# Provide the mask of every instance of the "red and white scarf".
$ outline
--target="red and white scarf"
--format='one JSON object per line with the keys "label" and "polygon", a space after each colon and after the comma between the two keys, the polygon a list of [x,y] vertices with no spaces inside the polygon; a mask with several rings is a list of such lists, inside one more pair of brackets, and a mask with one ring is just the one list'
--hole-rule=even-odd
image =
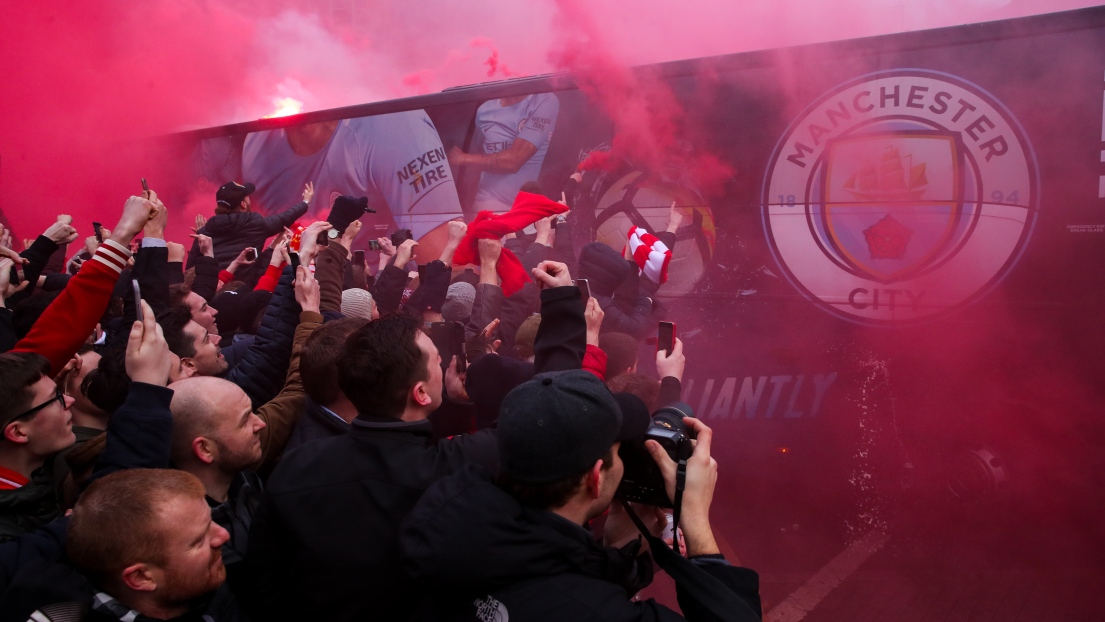
{"label": "red and white scarf", "polygon": [[668,277],[668,266],[672,257],[672,253],[662,241],[642,228],[634,226],[628,231],[628,248],[641,273],[652,281],[661,284],[665,283]]}

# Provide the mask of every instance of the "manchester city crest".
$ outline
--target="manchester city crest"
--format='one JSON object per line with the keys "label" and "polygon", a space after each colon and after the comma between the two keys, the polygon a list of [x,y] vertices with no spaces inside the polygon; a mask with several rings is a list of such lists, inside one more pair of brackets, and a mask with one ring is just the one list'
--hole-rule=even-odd
{"label": "manchester city crest", "polygon": [[763,220],[769,244],[785,275],[802,293],[835,315],[863,323],[886,324],[932,319],[979,298],[998,283],[1017,262],[1036,221],[1039,176],[1033,151],[1018,122],[1000,102],[978,87],[946,74],[913,69],[874,73],[841,86],[817,100],[791,126],[776,147],[764,179]]}

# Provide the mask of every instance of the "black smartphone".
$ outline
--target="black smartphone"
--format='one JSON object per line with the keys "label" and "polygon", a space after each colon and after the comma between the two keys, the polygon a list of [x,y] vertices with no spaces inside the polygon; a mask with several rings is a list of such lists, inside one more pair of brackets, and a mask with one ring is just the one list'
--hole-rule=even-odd
{"label": "black smartphone", "polygon": [[301,261],[299,253],[294,251],[289,251],[289,254],[293,271],[297,272],[298,268],[301,264]]}
{"label": "black smartphone", "polygon": [[245,259],[248,261],[256,261],[259,255],[257,249],[252,247],[246,249]]}
{"label": "black smartphone", "polygon": [[424,283],[424,274],[426,266],[425,264],[420,264],[422,265],[417,265],[417,271],[420,285]]}
{"label": "black smartphone", "polygon": [[589,283],[587,279],[576,279],[575,282],[576,286],[579,288],[583,305],[585,309],[590,297],[589,287]]}
{"label": "black smartphone", "polygon": [[458,322],[435,322],[430,324],[428,334],[438,350],[442,360],[443,367],[447,368],[451,359],[455,356],[457,360],[456,369],[458,373],[466,371],[466,357],[464,343],[464,329],[462,324]]}
{"label": "black smartphone", "polygon": [[96,238],[99,243],[103,243],[102,224],[98,222],[93,221],[94,233]]}
{"label": "black smartphone", "polygon": [[378,241],[378,240],[373,239],[369,241],[368,246],[370,251],[378,251],[382,250],[382,247]]}
{"label": "black smartphone", "polygon": [[142,300],[140,286],[137,280],[133,279],[131,280],[134,299],[136,318],[140,321],[144,321],[144,314],[141,302]]}
{"label": "black smartphone", "polygon": [[659,322],[657,338],[657,351],[664,350],[669,356],[674,348],[676,336],[676,325],[672,322]]}
{"label": "black smartphone", "polygon": [[146,178],[142,177],[144,178],[141,178],[141,184],[146,198],[149,198],[149,187]]}
{"label": "black smartphone", "polygon": [[393,245],[397,248],[405,241],[414,238],[411,229],[401,229],[392,233],[390,236]]}
{"label": "black smartphone", "polygon": [[353,264],[361,267],[365,267],[365,254],[363,250],[355,250],[353,254]]}

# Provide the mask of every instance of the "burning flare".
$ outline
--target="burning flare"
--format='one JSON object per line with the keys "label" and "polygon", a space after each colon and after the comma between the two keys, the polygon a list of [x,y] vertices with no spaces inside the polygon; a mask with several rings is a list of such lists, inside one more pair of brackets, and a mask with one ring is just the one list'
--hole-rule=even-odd
{"label": "burning flare", "polygon": [[290,97],[278,97],[273,99],[273,103],[276,109],[270,114],[262,118],[272,118],[288,116],[298,114],[302,111],[303,106],[303,102]]}

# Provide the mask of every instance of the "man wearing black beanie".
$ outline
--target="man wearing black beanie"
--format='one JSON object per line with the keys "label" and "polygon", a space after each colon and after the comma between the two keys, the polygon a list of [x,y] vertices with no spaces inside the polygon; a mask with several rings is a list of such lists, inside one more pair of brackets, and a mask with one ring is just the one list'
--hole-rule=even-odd
{"label": "man wearing black beanie", "polygon": [[[675,580],[684,617],[652,600],[634,602],[629,599],[652,580],[652,564],[624,510],[611,504],[624,472],[618,449],[622,441],[640,440],[650,422],[638,398],[616,399],[595,375],[581,370],[540,374],[515,389],[504,400],[498,426],[499,478],[474,468],[442,480],[428,490],[409,517],[400,536],[407,570],[426,591],[415,617],[427,620],[625,621],[636,620],[757,620],[762,617],[756,572],[730,565],[720,553],[708,519],[718,465],[710,456],[711,429],[689,416],[683,423],[697,434],[696,446],[687,463],[681,522],[689,559],[679,557],[655,538],[666,522],[657,508],[645,514],[654,556]],[[644,445],[662,471],[669,499],[675,495],[676,464],[655,440]],[[596,542],[586,525],[609,510],[603,542]]]}

